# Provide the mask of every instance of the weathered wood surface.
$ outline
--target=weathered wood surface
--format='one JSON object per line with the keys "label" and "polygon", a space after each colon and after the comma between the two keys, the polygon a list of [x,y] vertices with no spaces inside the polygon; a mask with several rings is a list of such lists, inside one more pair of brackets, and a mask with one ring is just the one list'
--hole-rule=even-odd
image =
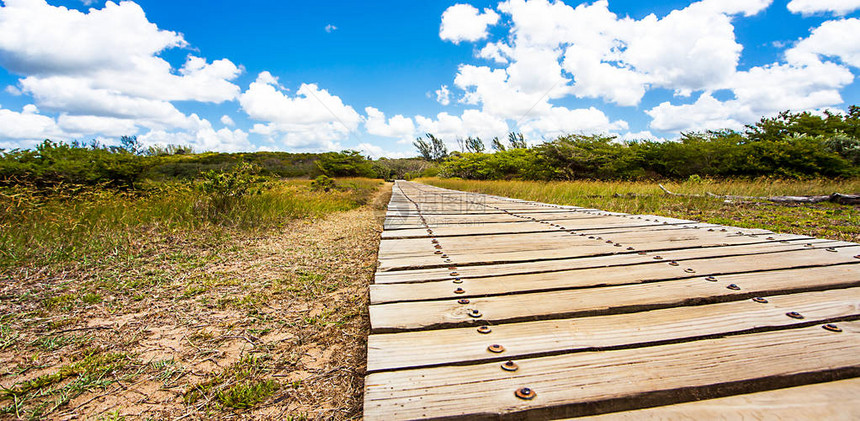
{"label": "weathered wood surface", "polygon": [[[860,376],[860,291],[860,245],[648,215],[636,216],[459,192],[412,183],[397,182],[388,211],[371,298],[365,409],[366,419],[469,418],[525,417],[543,419],[593,415],[666,418],[714,414],[727,418],[741,418],[742,401],[775,407],[777,418],[794,415],[779,398],[755,398],[756,392],[779,394],[785,388]],[[531,401],[515,397],[515,389],[528,386],[538,393]],[[724,411],[695,399],[729,400]],[[519,365],[518,371],[503,371],[499,365],[510,359]],[[826,322],[838,325],[841,333],[821,329]],[[489,344],[503,344],[503,353],[488,352]],[[491,325],[490,333],[478,333],[476,326]],[[840,396],[829,389],[818,396]],[[787,312],[798,312],[803,318],[788,317]]]}
{"label": "weathered wood surface", "polygon": [[850,379],[769,391],[646,409],[577,418],[584,421],[638,421],[642,420],[681,421],[692,421],[722,419],[749,420],[808,420],[853,421],[860,420],[860,379]]}

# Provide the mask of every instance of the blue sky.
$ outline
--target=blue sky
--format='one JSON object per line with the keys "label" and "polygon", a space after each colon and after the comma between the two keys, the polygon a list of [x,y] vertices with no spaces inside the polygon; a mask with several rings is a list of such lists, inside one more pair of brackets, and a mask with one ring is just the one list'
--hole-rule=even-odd
{"label": "blue sky", "polygon": [[0,148],[31,147],[43,138],[114,141],[122,134],[136,134],[145,144],[190,144],[197,150],[247,151],[260,150],[312,151],[357,149],[374,156],[413,156],[411,140],[429,130],[454,145],[456,138],[475,134],[487,140],[511,130],[523,132],[532,143],[567,133],[604,133],[626,138],[675,138],[680,131],[740,127],[781,110],[842,110],[860,101],[859,0],[722,0],[649,2],[617,0],[587,2],[531,0],[457,2],[447,1],[303,2],[258,0],[249,2],[141,0],[137,2],[6,0],[0,10]]}

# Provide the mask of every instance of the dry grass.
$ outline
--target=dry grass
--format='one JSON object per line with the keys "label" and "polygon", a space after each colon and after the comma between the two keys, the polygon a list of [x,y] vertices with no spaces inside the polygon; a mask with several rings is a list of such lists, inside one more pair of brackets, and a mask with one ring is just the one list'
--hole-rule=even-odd
{"label": "dry grass", "polygon": [[27,266],[5,268],[0,295],[0,402],[3,418],[166,419],[170,418],[347,419],[360,417],[367,332],[367,286],[374,272],[384,206],[391,187],[380,187],[370,204],[316,218],[295,219],[265,230],[229,229],[219,234],[216,241],[201,241],[203,237],[168,233],[136,246],[146,249],[132,258],[107,260],[96,266],[70,262],[41,267]]}
{"label": "dry grass", "polygon": [[[664,195],[657,182],[623,182],[579,181],[568,182],[490,181],[428,178],[417,181],[441,187],[558,204],[582,206],[616,212],[658,215],[740,227],[769,229],[774,231],[856,242],[860,242],[860,207],[825,203],[810,205],[787,205],[764,201],[729,201],[705,197],[680,197]],[[860,179],[846,180],[767,180],[705,180],[685,182],[670,182],[663,185],[671,191],[689,195],[702,195],[706,192],[724,195],[757,196],[792,195],[824,195],[836,192],[847,194],[860,194]]]}

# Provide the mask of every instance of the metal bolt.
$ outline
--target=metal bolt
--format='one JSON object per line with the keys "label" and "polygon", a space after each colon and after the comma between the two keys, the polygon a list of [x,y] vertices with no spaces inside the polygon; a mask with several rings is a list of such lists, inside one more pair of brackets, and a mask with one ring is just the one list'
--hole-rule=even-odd
{"label": "metal bolt", "polygon": [[475,309],[473,309],[468,313],[470,317],[476,318],[480,318],[482,315],[482,314],[479,310]]}
{"label": "metal bolt", "polygon": [[832,324],[826,324],[821,327],[824,328],[826,330],[833,332],[842,332],[842,329],[837,326],[838,325]]}
{"label": "metal bolt", "polygon": [[712,282],[716,282],[717,280],[717,278],[713,276],[709,276],[704,279],[707,281]]}
{"label": "metal bolt", "polygon": [[727,229],[723,228],[724,229],[720,229],[721,232],[727,232]]}
{"label": "metal bolt", "polygon": [[593,236],[589,236],[588,239],[595,239],[595,237]]}
{"label": "metal bolt", "polygon": [[477,328],[477,332],[483,334],[488,334],[492,332],[492,329],[488,326],[481,326]]}
{"label": "metal bolt", "polygon": [[469,304],[470,302],[470,300],[468,299],[461,299],[457,301],[459,302],[457,303],[462,304]]}
{"label": "metal bolt", "polygon": [[444,253],[440,250],[437,250],[433,253],[439,255],[443,254]]}
{"label": "metal bolt", "polygon": [[459,273],[455,271],[453,272],[452,273],[451,271],[450,276],[455,276],[453,277],[459,276]]}
{"label": "metal bolt", "polygon": [[831,252],[838,252],[838,250],[836,248],[830,247],[831,248],[827,248],[826,251]]}
{"label": "metal bolt", "polygon": [[515,392],[515,396],[518,398],[525,400],[531,400],[535,398],[536,396],[536,392],[529,388],[525,387],[518,389]]}
{"label": "metal bolt", "polygon": [[435,239],[435,238],[431,240],[431,243],[437,244],[439,243],[437,239]]}
{"label": "metal bolt", "polygon": [[658,256],[654,256],[653,259],[656,260],[662,260],[663,258],[662,256],[656,255]]}
{"label": "metal bolt", "polygon": [[497,344],[493,344],[489,346],[488,346],[487,350],[493,353],[501,353],[505,351],[505,348],[501,345]]}
{"label": "metal bolt", "polygon": [[602,237],[598,236],[594,238],[597,240],[602,240]]}
{"label": "metal bolt", "polygon": [[687,273],[695,273],[696,271],[694,269],[690,268],[686,268],[685,271]]}
{"label": "metal bolt", "polygon": [[813,245],[814,244],[808,243],[803,246],[809,248],[813,247]]}
{"label": "metal bolt", "polygon": [[617,247],[622,247],[622,244],[618,243],[615,243],[614,246]]}
{"label": "metal bolt", "polygon": [[647,255],[647,252],[643,251],[639,251],[638,254],[641,255]]}
{"label": "metal bolt", "polygon": [[518,365],[512,361],[509,360],[501,365],[501,368],[506,371],[515,371],[518,369]]}
{"label": "metal bolt", "polygon": [[443,258],[448,258],[448,255],[443,253],[441,256]]}
{"label": "metal bolt", "polygon": [[757,303],[763,303],[761,304],[768,303],[768,300],[762,297],[756,297],[752,298],[752,300]]}
{"label": "metal bolt", "polygon": [[434,247],[437,249],[442,249],[442,246],[438,244],[437,243]]}
{"label": "metal bolt", "polygon": [[739,290],[741,289],[738,285],[734,284],[730,284],[725,288],[732,290]]}
{"label": "metal bolt", "polygon": [[613,241],[611,240],[607,240],[606,243],[609,244],[613,243]]}
{"label": "metal bolt", "polygon": [[462,279],[460,278],[455,278],[452,282],[456,284],[460,284],[463,283]]}
{"label": "metal bolt", "polygon": [[635,250],[633,247],[627,247],[626,250],[630,251]]}
{"label": "metal bolt", "polygon": [[794,319],[804,319],[804,316],[797,312],[793,311],[786,313],[786,317],[787,316]]}
{"label": "metal bolt", "polygon": [[456,294],[464,294],[466,291],[462,288],[459,287],[454,290],[455,295]]}
{"label": "metal bolt", "polygon": [[668,264],[671,266],[679,266],[679,263],[675,261],[670,261]]}
{"label": "metal bolt", "polygon": [[771,236],[769,237],[767,237],[766,240],[775,240],[775,238]]}
{"label": "metal bolt", "polygon": [[452,260],[450,259],[445,259],[445,263],[452,263]]}
{"label": "metal bolt", "polygon": [[709,232],[713,232],[715,230],[711,228],[711,229],[706,230]]}

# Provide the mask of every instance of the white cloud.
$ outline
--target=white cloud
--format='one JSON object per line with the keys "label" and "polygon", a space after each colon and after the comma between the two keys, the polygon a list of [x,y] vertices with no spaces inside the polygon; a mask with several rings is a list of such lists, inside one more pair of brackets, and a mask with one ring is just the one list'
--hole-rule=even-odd
{"label": "white cloud", "polygon": [[845,15],[860,8],[860,0],[791,0],[786,7],[793,13],[798,13],[804,15],[810,15],[820,13],[832,13],[836,15]]}
{"label": "white cloud", "polygon": [[350,106],[344,104],[340,98],[313,84],[302,84],[294,96],[287,95],[277,84],[277,79],[267,72],[263,72],[239,98],[240,105],[250,118],[266,123],[255,125],[251,132],[274,138],[278,137],[287,146],[305,150],[332,150],[340,147],[335,141],[344,139],[353,131],[357,129],[361,121],[360,115]]}
{"label": "white cloud", "polygon": [[384,113],[373,107],[366,107],[365,110],[367,116],[365,120],[365,129],[368,134],[386,137],[404,139],[411,139],[415,132],[415,126],[412,119],[398,114],[386,120]]}
{"label": "white cloud", "polygon": [[435,91],[436,96],[436,100],[440,105],[446,106],[450,104],[450,92],[447,85],[442,85],[439,90]]}
{"label": "white cloud", "polygon": [[442,21],[439,34],[441,39],[451,41],[457,44],[463,41],[477,41],[486,38],[488,34],[488,26],[494,25],[499,19],[499,15],[494,11],[490,9],[484,9],[482,13],[473,6],[466,4],[456,4],[446,9],[442,15]]}
{"label": "white cloud", "polygon": [[502,137],[506,136],[509,130],[508,124],[502,119],[476,109],[467,109],[459,116],[451,115],[446,112],[438,113],[435,119],[422,116],[414,116],[420,133],[431,133],[447,142],[449,149],[456,149],[456,138],[465,138],[469,136],[477,136],[487,141],[496,136]]}
{"label": "white cloud", "polygon": [[637,141],[642,140],[653,141],[657,141],[664,140],[652,134],[650,131],[643,131],[639,132],[627,132],[617,137],[618,140],[623,141]]}
{"label": "white cloud", "polygon": [[621,120],[612,122],[603,112],[593,107],[585,109],[569,109],[565,107],[553,107],[545,115],[524,122],[519,125],[519,129],[529,138],[538,138],[545,137],[550,138],[568,134],[577,134],[608,133],[620,130],[626,130],[628,126],[627,122]]}
{"label": "white cloud", "polygon": [[844,63],[860,69],[860,44],[857,40],[857,34],[860,34],[860,19],[852,18],[841,20],[827,21],[823,23],[819,27],[814,29],[809,37],[800,41],[792,48],[786,51],[786,58],[790,63],[801,64],[817,63],[821,57],[836,57]]}
{"label": "white cloud", "polygon": [[232,118],[227,115],[223,115],[220,119],[221,123],[226,126],[231,127],[235,126],[235,123]]}
{"label": "white cloud", "polygon": [[412,154],[401,152],[393,152],[389,151],[379,146],[368,143],[361,143],[354,148],[366,156],[369,156],[375,159],[384,157],[389,158],[406,158],[412,156]]}
{"label": "white cloud", "polygon": [[[31,104],[24,107],[21,112],[17,112],[6,109],[0,108],[0,140],[26,141],[30,144],[49,138],[54,138],[63,132],[57,125],[53,118],[39,114],[38,108]],[[10,147],[21,143],[10,143],[5,146]]]}
{"label": "white cloud", "polygon": [[[736,109],[737,101],[721,102],[708,93],[701,95],[695,103],[684,105],[673,105],[666,101],[645,112],[652,118],[651,127],[656,130],[665,131],[714,130],[726,128],[733,129],[742,129],[744,125],[742,121],[752,118],[748,110]],[[748,114],[742,119],[735,119],[734,116],[743,113]]]}
{"label": "white cloud", "polygon": [[17,87],[7,88],[7,92],[31,95],[42,109],[59,113],[57,121],[59,130],[52,133],[54,137],[67,140],[74,137],[127,134],[142,128],[169,133],[182,129],[196,137],[202,129],[196,116],[187,116],[173,105],[172,101],[191,101],[217,103],[236,99],[241,89],[232,82],[243,70],[227,59],[211,61],[191,54],[180,68],[175,68],[159,56],[163,51],[174,48],[187,48],[188,44],[180,33],[160,29],[148,20],[142,8],[133,2],[106,2],[103,8],[85,12],[49,5],[43,0],[7,0],[0,9],[0,65],[21,77]]}
{"label": "white cloud", "polygon": [[255,149],[248,140],[248,134],[240,129],[232,130],[225,128],[216,131],[208,120],[200,118],[196,115],[192,114],[190,118],[196,127],[192,130],[182,131],[153,130],[137,138],[145,145],[165,145],[172,144],[192,146],[195,151],[208,151],[231,152],[247,151]]}
{"label": "white cloud", "polygon": [[338,29],[335,25],[329,24],[324,28],[327,33],[331,33],[336,30]]}

